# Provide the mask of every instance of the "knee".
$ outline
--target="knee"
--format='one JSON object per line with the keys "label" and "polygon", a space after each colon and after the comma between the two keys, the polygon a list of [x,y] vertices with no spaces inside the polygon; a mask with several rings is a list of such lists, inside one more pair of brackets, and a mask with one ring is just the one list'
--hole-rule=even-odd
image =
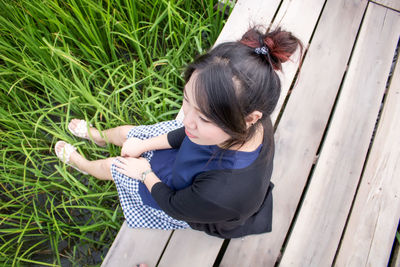
{"label": "knee", "polygon": [[120,130],[119,132],[121,140],[124,140],[124,142],[127,138],[127,136],[129,132],[134,126],[132,125],[123,125],[125,126],[120,126]]}
{"label": "knee", "polygon": [[111,166],[113,163],[115,159],[115,157],[111,157],[113,158],[108,158],[103,161],[103,165],[104,169],[109,171],[111,170]]}
{"label": "knee", "polygon": [[107,158],[101,162],[101,175],[100,173],[101,178],[99,179],[106,180],[113,180],[112,176],[111,167],[113,163],[115,158]]}

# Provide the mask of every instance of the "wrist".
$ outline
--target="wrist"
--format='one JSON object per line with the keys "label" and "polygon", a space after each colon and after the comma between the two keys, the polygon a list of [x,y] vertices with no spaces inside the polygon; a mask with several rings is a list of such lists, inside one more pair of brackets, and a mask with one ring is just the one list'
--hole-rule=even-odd
{"label": "wrist", "polygon": [[146,187],[147,187],[150,192],[152,192],[152,189],[154,185],[161,182],[161,181],[156,175],[154,172],[150,172],[147,176],[147,178],[146,178],[144,183]]}
{"label": "wrist", "polygon": [[154,150],[151,146],[151,138],[149,139],[142,140],[141,149],[142,153],[152,150]]}
{"label": "wrist", "polygon": [[148,169],[145,171],[141,172],[141,174],[139,178],[139,180],[143,183],[144,183],[148,175],[149,174],[153,172],[152,169]]}

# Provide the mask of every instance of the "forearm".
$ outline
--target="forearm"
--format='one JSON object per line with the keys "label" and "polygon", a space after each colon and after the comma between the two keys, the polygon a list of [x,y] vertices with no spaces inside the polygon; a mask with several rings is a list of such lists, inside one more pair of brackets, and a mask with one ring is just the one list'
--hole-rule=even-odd
{"label": "forearm", "polygon": [[161,181],[156,175],[154,172],[152,172],[148,174],[144,182],[145,185],[149,191],[150,193],[153,187],[156,183],[161,182]]}
{"label": "forearm", "polygon": [[171,146],[168,141],[167,137],[167,133],[163,135],[157,136],[152,138],[143,140],[143,146],[146,152],[147,151],[156,150],[167,149],[171,148]]}

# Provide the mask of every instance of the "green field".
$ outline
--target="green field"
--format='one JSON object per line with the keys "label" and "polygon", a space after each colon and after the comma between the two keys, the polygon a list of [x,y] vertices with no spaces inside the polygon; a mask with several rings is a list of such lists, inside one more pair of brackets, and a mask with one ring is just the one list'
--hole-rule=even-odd
{"label": "green field", "polygon": [[183,83],[182,74],[185,64],[210,47],[215,41],[224,23],[225,7],[216,8],[216,1],[200,0],[196,1],[136,0],[0,0],[0,146],[1,150],[0,181],[0,265],[13,266],[25,265],[50,266],[86,266],[99,265],[106,254],[123,221],[123,217],[115,187],[112,182],[99,181],[63,165],[54,154],[53,148],[56,141],[63,140],[73,143],[85,155],[93,159],[119,155],[119,148],[111,145],[101,148],[89,142],[76,139],[68,133],[67,125],[71,118],[85,118],[100,129],[104,129],[124,124],[149,124],[174,118],[180,109]]}

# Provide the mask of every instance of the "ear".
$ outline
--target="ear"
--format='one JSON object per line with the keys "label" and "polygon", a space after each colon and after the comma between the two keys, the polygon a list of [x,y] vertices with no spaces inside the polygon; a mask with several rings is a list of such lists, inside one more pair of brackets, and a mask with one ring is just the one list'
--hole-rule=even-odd
{"label": "ear", "polygon": [[247,116],[245,120],[247,125],[247,129],[248,128],[252,125],[256,123],[258,120],[262,118],[262,114],[261,112],[256,110],[257,111],[254,111]]}

